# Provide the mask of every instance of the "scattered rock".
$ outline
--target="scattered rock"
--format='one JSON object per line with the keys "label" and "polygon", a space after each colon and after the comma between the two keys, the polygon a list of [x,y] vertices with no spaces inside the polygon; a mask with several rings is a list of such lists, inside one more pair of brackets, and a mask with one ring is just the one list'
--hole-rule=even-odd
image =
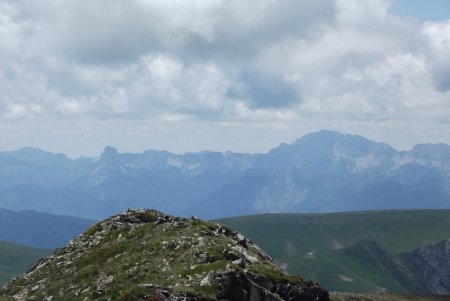
{"label": "scattered rock", "polygon": [[242,258],[237,254],[234,252],[227,250],[226,249],[223,253],[223,255],[226,260],[233,261],[240,259]]}
{"label": "scattered rock", "polygon": [[110,275],[107,276],[103,274],[101,274],[97,280],[96,283],[96,288],[97,292],[103,292],[108,290],[109,289],[109,285],[113,282],[114,278],[114,276]]}

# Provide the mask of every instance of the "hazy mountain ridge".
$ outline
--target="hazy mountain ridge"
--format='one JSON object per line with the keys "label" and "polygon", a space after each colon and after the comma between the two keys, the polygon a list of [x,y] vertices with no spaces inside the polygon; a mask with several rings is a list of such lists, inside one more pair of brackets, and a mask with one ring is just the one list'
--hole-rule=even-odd
{"label": "hazy mountain ridge", "polygon": [[0,240],[43,249],[54,249],[63,246],[72,239],[80,234],[90,227],[95,221],[68,216],[56,215],[38,212],[28,211],[22,211],[18,212],[0,209],[0,229],[4,229],[0,233]]}
{"label": "hazy mountain ridge", "polygon": [[[418,144],[410,151],[398,151],[384,143],[374,142],[358,136],[324,130],[303,137],[290,144],[282,144],[265,154],[252,154],[209,152],[188,153],[180,155],[164,151],[149,150],[139,154],[119,153],[114,147],[106,147],[99,159],[87,158],[72,160],[61,154],[54,154],[31,148],[0,153],[0,208],[13,209],[27,209],[80,216],[98,219],[130,207],[151,207],[178,214],[186,215],[197,214],[207,218],[258,213],[296,211],[313,212],[403,208],[450,208],[450,146],[443,144]],[[61,195],[65,195],[63,205],[59,204],[62,200]],[[247,185],[240,184],[243,179]]]}

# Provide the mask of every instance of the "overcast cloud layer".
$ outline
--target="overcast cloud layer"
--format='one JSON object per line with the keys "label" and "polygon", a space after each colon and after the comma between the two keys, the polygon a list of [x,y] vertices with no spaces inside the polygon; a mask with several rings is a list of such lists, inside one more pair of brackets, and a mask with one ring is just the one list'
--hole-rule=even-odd
{"label": "overcast cloud layer", "polygon": [[52,0],[44,1],[22,0],[14,1],[0,0],[0,149],[11,149],[28,145],[67,153],[72,156],[98,154],[105,144],[117,145],[120,151],[141,151],[148,148],[167,149],[178,152],[204,149],[246,151],[264,151],[282,142],[289,142],[309,132],[324,128],[360,134],[404,148],[419,142],[450,142],[450,20],[428,21],[393,14],[390,1],[367,1],[345,0],[332,1],[216,0],[128,0]]}

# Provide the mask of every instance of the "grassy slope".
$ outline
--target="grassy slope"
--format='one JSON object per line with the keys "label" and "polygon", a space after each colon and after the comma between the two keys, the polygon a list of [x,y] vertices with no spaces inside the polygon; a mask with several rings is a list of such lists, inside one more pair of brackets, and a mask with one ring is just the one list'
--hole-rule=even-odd
{"label": "grassy slope", "polygon": [[28,247],[0,241],[0,287],[15,276],[24,272],[32,266],[37,262],[37,260],[50,254],[51,252],[47,250],[40,249]]}
{"label": "grassy slope", "polygon": [[363,240],[372,240],[378,242],[387,253],[397,254],[403,252],[409,252],[415,249],[436,243],[450,237],[450,210],[400,210],[396,211],[378,211],[320,214],[271,214],[225,219],[219,221],[241,232],[259,245],[277,260],[286,264],[289,272],[303,275],[321,282],[330,290],[362,292],[377,292],[384,291],[407,292],[406,288],[396,280],[389,269],[389,264],[383,262],[388,260],[388,256],[377,250],[368,249],[357,257],[349,255],[348,251],[354,249],[353,245]]}

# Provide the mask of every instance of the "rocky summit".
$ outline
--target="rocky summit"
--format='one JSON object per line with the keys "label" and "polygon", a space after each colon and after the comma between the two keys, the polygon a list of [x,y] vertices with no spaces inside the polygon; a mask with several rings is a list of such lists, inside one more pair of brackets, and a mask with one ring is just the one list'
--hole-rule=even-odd
{"label": "rocky summit", "polygon": [[53,255],[41,260],[25,274],[13,280],[0,290],[0,300],[181,300],[290,300],[323,301],[329,300],[328,292],[320,285],[297,276],[288,275],[282,270],[258,247],[239,233],[219,224],[200,220],[195,217],[188,219],[170,216],[155,210],[128,210],[128,211],[99,222],[64,247],[55,251]]}

